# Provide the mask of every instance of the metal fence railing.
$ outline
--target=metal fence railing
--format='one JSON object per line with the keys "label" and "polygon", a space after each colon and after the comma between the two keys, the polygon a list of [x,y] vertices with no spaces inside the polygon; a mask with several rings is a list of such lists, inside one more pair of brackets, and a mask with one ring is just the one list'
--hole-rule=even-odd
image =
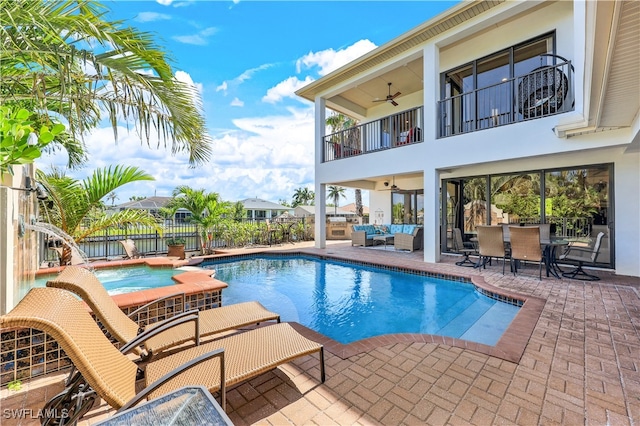
{"label": "metal fence railing", "polygon": [[[162,226],[163,230],[162,236],[152,228],[138,227],[113,227],[92,235],[77,243],[80,250],[90,259],[110,259],[122,257],[126,254],[120,240],[131,239],[135,242],[137,248],[142,255],[166,254],[168,250],[165,239],[171,237],[184,239],[186,252],[212,252],[216,249],[241,247],[257,245],[270,245],[284,242],[309,241],[313,230],[308,228],[313,224],[308,224],[305,218],[289,218],[285,220],[260,221],[248,219],[239,221],[226,220],[222,222],[200,236],[195,224],[185,223],[173,223],[169,222]],[[40,257],[41,261],[54,263],[58,261],[58,254],[53,248],[63,245],[63,238],[58,238],[50,234],[41,234]]]}

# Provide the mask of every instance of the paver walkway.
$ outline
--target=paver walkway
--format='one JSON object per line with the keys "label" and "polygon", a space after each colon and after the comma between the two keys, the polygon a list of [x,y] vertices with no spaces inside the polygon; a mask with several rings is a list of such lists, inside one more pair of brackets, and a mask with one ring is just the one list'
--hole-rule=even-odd
{"label": "paver walkway", "polygon": [[[442,262],[428,267],[446,274],[481,274],[487,283],[500,288],[544,299],[544,306],[519,362],[515,363],[474,351],[441,343],[422,343],[413,341],[381,340],[361,353],[343,358],[330,352],[326,354],[327,380],[320,386],[317,358],[310,357],[297,360],[236,387],[228,392],[228,415],[236,425],[261,424],[329,425],[380,424],[487,425],[491,424],[640,425],[640,279],[600,272],[601,282],[587,282],[550,278],[538,280],[536,267],[526,270],[517,277],[501,273],[502,266],[493,266],[481,271],[455,266],[456,257],[445,257]],[[343,256],[383,263],[424,266],[422,252],[408,253],[383,252],[336,243],[323,250],[307,249],[313,252]],[[36,410],[61,387],[60,376],[45,379],[54,384],[30,388],[18,395],[10,395],[3,389],[2,408],[31,407]],[[110,413],[104,404],[96,409],[80,424],[92,424]],[[39,424],[31,420],[11,423],[3,418],[2,424]],[[278,249],[292,249],[290,244]]]}

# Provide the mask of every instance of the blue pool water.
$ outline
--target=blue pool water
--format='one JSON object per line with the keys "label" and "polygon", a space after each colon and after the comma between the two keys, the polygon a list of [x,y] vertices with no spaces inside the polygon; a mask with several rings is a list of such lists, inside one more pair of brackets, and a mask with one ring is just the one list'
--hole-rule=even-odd
{"label": "blue pool water", "polygon": [[[97,269],[93,271],[98,278],[105,287],[110,295],[121,294],[153,288],[162,287],[176,284],[171,278],[172,276],[182,272],[182,271],[170,268],[152,268],[145,265],[138,265],[134,266],[107,268]],[[45,287],[47,281],[54,278],[57,275],[43,275],[36,278],[35,283],[36,287]]]}
{"label": "blue pool water", "polygon": [[229,304],[253,300],[258,300],[269,309],[279,313],[283,321],[296,321],[343,344],[374,336],[395,333],[424,333],[448,336],[491,345],[495,345],[519,310],[517,306],[495,300],[478,292],[472,284],[458,282],[377,268],[302,257],[259,258],[202,264],[201,267],[216,269],[216,278],[230,285],[223,292],[224,303]]}

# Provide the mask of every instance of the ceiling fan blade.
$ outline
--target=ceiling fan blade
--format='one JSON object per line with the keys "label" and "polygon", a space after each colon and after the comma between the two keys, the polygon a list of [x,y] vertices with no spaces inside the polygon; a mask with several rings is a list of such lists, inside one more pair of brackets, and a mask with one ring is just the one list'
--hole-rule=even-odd
{"label": "ceiling fan blade", "polygon": [[400,95],[401,93],[402,92],[398,92],[396,93],[392,96],[390,97],[393,98],[394,98]]}
{"label": "ceiling fan blade", "polygon": [[391,100],[390,103],[394,106],[398,106],[399,104],[393,100]]}

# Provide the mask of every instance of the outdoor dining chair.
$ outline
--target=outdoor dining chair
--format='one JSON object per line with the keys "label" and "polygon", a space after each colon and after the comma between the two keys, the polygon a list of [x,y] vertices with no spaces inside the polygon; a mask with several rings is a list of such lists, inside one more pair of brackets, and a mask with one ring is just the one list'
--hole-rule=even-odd
{"label": "outdoor dining chair", "polygon": [[503,259],[503,269],[502,273],[504,274],[506,259],[506,253],[503,232],[503,228],[499,226],[480,225],[476,227],[477,232],[479,259],[476,267],[482,267],[486,269],[486,263],[490,263],[493,257]]}
{"label": "outdoor dining chair", "polygon": [[477,264],[470,260],[469,255],[476,252],[476,248],[468,246],[463,242],[462,234],[460,228],[453,228],[454,244],[454,248],[455,252],[464,255],[463,259],[455,264],[459,266],[473,267]]}
{"label": "outdoor dining chair", "polygon": [[595,264],[596,260],[598,256],[603,238],[605,234],[604,232],[599,232],[594,243],[593,247],[583,247],[572,245],[570,245],[565,253],[559,256],[559,260],[570,260],[578,262],[578,265],[573,269],[571,271],[563,272],[562,275],[567,278],[584,280],[585,281],[596,281],[601,279],[598,276],[590,274],[583,270],[583,265],[586,263]]}
{"label": "outdoor dining chair", "polygon": [[90,410],[96,398],[102,398],[112,407],[118,410],[125,410],[145,399],[152,399],[189,385],[203,385],[213,393],[219,391],[222,409],[226,408],[226,388],[254,377],[300,357],[319,353],[321,383],[325,381],[324,356],[323,346],[303,336],[287,323],[274,324],[223,338],[200,346],[188,348],[148,363],[143,373],[143,391],[137,392],[136,388],[139,371],[138,365],[125,355],[126,345],[119,351],[102,332],[81,301],[68,291],[54,288],[34,288],[7,314],[0,317],[0,328],[32,328],[43,331],[53,338],[70,359],[77,370],[65,390],[51,399],[44,407],[43,413],[65,413],[67,424],[76,424],[77,420]]}
{"label": "outdoor dining chair", "polygon": [[[273,320],[280,322],[279,314],[269,311],[257,301],[253,301],[229,305],[197,312],[196,320],[188,320],[189,311],[174,316],[166,320],[147,325],[144,329],[146,340],[140,344],[144,351],[137,347],[132,350],[145,360],[162,351],[189,341],[199,344],[200,337],[208,336],[226,331]],[[169,298],[174,298],[179,294],[173,294],[149,303],[126,315],[113,300],[95,274],[85,268],[68,266],[55,278],[47,282],[47,287],[53,287],[67,290],[81,297],[89,306],[97,318],[113,338],[122,344],[126,344],[137,338],[140,330],[139,324],[131,318],[144,311],[150,306]],[[163,326],[162,333],[153,331],[159,326]]]}
{"label": "outdoor dining chair", "polygon": [[515,276],[517,273],[518,265],[518,261],[539,262],[539,278],[541,281],[541,270],[544,257],[541,246],[540,235],[540,229],[538,226],[526,227],[511,226],[510,229],[511,266]]}

